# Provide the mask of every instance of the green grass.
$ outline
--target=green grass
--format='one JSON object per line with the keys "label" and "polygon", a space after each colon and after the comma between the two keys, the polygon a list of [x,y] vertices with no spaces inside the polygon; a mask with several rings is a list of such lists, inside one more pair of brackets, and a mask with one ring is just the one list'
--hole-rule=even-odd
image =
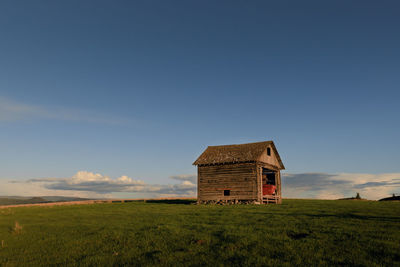
{"label": "green grass", "polygon": [[[157,266],[243,266],[344,265],[367,266],[400,266],[400,202],[294,200],[284,200],[282,205],[255,206],[249,205],[216,206],[161,203],[147,203],[139,202],[65,206],[42,207],[27,207],[0,209],[0,266],[57,266],[61,265],[106,266],[112,265]],[[22,228],[16,230],[16,221]]]}

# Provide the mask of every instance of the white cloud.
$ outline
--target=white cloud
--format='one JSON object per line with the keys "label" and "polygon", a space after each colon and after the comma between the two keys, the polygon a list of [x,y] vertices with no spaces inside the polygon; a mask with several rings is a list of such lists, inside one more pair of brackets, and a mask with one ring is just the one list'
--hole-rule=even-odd
{"label": "white cloud", "polygon": [[181,180],[181,183],[168,185],[146,184],[144,181],[131,178],[127,176],[122,176],[112,180],[109,176],[107,176],[97,173],[82,171],[76,172],[76,174],[69,178],[43,178],[31,179],[25,182],[29,184],[41,183],[44,188],[48,190],[59,190],[64,191],[68,190],[73,191],[78,191],[93,192],[97,194],[128,193],[146,193],[154,195],[185,195],[185,196],[189,195],[194,196],[196,191],[196,185],[191,181],[185,180]]}
{"label": "white cloud", "polygon": [[184,175],[180,175],[170,176],[169,178],[180,181],[190,181],[194,183],[198,182],[197,181],[197,175],[193,174],[182,174]]}
{"label": "white cloud", "polygon": [[19,102],[6,98],[0,96],[0,121],[19,121],[23,120],[27,121],[44,119],[72,121],[80,121],[93,123],[116,124],[126,124],[130,122],[129,120],[109,116],[105,114],[101,114],[87,110],[75,109],[64,107],[48,107],[30,104],[27,104]]}
{"label": "white cloud", "polygon": [[0,97],[0,120],[7,121],[20,120],[28,117],[37,116],[46,116],[48,115],[46,111],[38,106],[28,105],[20,103],[7,99]]}
{"label": "white cloud", "polygon": [[46,182],[37,182],[33,183],[25,182],[11,182],[0,179],[0,196],[65,196],[70,197],[93,198],[108,198],[113,196],[110,194],[99,193],[91,191],[80,191],[62,190],[58,190],[50,189],[46,188]]}

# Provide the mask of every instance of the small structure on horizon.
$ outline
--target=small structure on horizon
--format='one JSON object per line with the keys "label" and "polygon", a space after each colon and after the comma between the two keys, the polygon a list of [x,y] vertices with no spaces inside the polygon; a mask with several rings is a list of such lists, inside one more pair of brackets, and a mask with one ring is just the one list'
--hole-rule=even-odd
{"label": "small structure on horizon", "polygon": [[281,177],[280,170],[286,169],[272,140],[263,142],[231,145],[209,146],[199,157],[193,164],[198,166],[198,203],[221,202],[225,202],[236,203],[241,202],[260,203],[281,203]]}

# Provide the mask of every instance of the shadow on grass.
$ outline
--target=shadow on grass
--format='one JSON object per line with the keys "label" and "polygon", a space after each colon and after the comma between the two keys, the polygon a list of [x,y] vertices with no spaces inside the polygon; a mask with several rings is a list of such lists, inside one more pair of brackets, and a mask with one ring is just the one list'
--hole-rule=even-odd
{"label": "shadow on grass", "polygon": [[292,239],[297,240],[305,238],[309,236],[311,234],[309,233],[301,232],[287,231],[287,236],[291,238]]}
{"label": "shadow on grass", "polygon": [[174,200],[146,200],[146,203],[150,203],[167,204],[182,204],[187,205],[196,203],[196,200],[177,199],[176,199],[172,199]]}

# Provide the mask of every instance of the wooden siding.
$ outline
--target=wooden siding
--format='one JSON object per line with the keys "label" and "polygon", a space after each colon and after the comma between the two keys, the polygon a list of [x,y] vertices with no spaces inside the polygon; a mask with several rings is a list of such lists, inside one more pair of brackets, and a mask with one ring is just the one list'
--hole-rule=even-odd
{"label": "wooden siding", "polygon": [[279,170],[276,175],[277,175],[276,180],[277,178],[277,192],[279,199],[278,197],[278,202],[276,203],[281,204],[282,202],[281,186],[281,173]]}
{"label": "wooden siding", "polygon": [[[226,164],[220,165],[198,166],[198,201],[213,200],[260,200],[259,192],[260,184],[257,173],[258,169],[256,163],[239,163],[235,164]],[[224,190],[230,190],[230,196],[224,196]]]}
{"label": "wooden siding", "polygon": [[261,162],[263,162],[272,165],[277,167],[275,168],[279,168],[280,165],[275,152],[271,145],[269,147],[271,150],[271,154],[269,157],[267,154],[267,150],[265,149],[258,160]]}

